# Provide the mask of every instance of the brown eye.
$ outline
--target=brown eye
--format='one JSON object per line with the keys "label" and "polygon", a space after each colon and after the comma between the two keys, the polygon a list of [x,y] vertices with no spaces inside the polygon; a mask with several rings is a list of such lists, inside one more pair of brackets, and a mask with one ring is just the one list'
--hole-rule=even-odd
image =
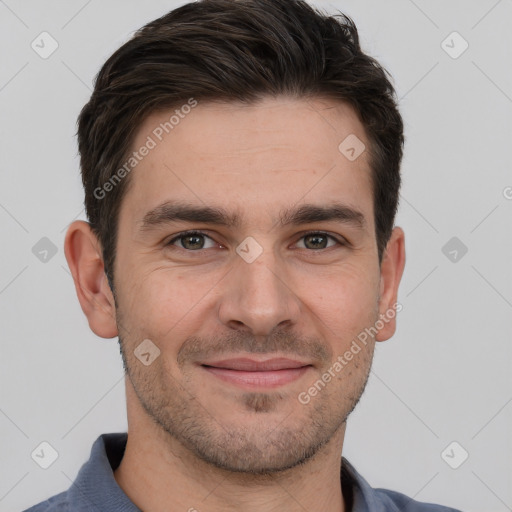
{"label": "brown eye", "polygon": [[[176,242],[180,242],[179,243],[178,247],[186,250],[195,251],[207,248],[212,248],[215,244],[211,238],[205,234],[200,232],[185,232],[178,235],[169,241],[167,245],[176,245]],[[211,244],[209,247],[205,246],[206,241],[209,240]]]}
{"label": "brown eye", "polygon": [[[342,246],[341,242],[340,242],[333,237],[325,233],[319,232],[315,232],[313,233],[309,233],[303,236],[300,240],[304,240],[304,245],[302,248],[317,250],[325,249],[337,244]],[[335,243],[328,246],[329,239]]]}

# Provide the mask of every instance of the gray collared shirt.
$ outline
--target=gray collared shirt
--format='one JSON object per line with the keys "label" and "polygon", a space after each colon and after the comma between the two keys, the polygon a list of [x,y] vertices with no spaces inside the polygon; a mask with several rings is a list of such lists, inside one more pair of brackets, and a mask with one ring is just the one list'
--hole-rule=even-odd
{"label": "gray collared shirt", "polygon": [[[67,491],[62,492],[24,511],[25,512],[141,512],[117,484],[113,472],[119,465],[123,456],[127,440],[127,433],[110,433],[100,435],[92,446],[90,458],[81,468],[74,482]],[[460,512],[455,509],[433,504],[421,503],[394,491],[372,488],[344,457],[341,466],[341,481],[344,498],[347,504],[347,512]]]}

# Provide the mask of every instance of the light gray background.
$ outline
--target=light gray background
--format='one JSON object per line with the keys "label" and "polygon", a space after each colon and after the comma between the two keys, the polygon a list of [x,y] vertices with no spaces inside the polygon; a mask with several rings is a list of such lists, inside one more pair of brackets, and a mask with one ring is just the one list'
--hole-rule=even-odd
{"label": "light gray background", "polygon": [[[359,28],[364,49],[381,61],[394,77],[407,132],[401,204],[397,223],[406,231],[407,262],[399,299],[403,306],[395,338],[377,347],[373,371],[365,395],[350,419],[343,453],[373,486],[397,489],[420,500],[438,502],[472,512],[503,512],[512,509],[512,384],[511,380],[512,230],[511,116],[512,112],[512,2],[508,0],[455,1],[389,0],[315,2],[330,11],[339,9],[353,17]],[[1,107],[0,142],[0,218],[2,238],[0,284],[1,344],[0,461],[0,511],[19,511],[69,487],[99,434],[127,430],[122,367],[116,339],[103,341],[91,332],[77,300],[63,251],[64,230],[73,219],[84,217],[75,137],[76,117],[90,95],[93,78],[106,58],[140,26],[182,3],[169,1],[40,1],[0,0],[0,103]],[[45,471],[32,460],[31,452],[44,440],[58,450],[59,458]],[[60,46],[46,61],[30,47],[43,30],[49,32]],[[450,468],[440,454],[454,440],[470,455],[458,469]],[[455,30],[469,43],[469,48],[455,60],[440,45]],[[42,263],[31,250],[42,237],[48,237],[58,248],[56,255]],[[468,253],[453,263],[441,250],[454,235],[468,247]],[[456,52],[460,42],[447,40]]]}

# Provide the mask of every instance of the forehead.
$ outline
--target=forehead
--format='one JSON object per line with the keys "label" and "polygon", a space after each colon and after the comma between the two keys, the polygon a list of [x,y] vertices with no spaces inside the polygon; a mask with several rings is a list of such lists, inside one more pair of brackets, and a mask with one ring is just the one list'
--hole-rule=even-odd
{"label": "forehead", "polygon": [[140,127],[132,145],[132,150],[137,152],[145,146],[150,148],[131,171],[131,183],[121,206],[121,213],[126,210],[133,221],[140,220],[147,211],[166,201],[181,200],[200,205],[231,206],[244,218],[246,213],[258,211],[268,212],[281,210],[301,202],[316,203],[341,201],[366,212],[367,216],[373,211],[367,137],[364,128],[352,107],[339,101],[316,99],[267,98],[250,105],[232,102],[198,102],[194,108],[177,108],[151,114]]}

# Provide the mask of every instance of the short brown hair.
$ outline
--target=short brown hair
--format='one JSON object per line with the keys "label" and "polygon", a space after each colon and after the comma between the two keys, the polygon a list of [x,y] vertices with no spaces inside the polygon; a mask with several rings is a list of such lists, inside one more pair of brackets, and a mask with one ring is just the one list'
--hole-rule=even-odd
{"label": "short brown hair", "polygon": [[332,16],[322,13],[301,0],[202,0],[186,4],[147,24],[109,58],[96,76],[93,94],[79,115],[77,132],[86,211],[91,228],[101,243],[106,274],[112,290],[119,207],[130,180],[129,174],[100,199],[95,192],[111,179],[129,155],[136,131],[150,113],[181,105],[189,99],[254,102],[266,96],[286,95],[298,98],[322,97],[347,102],[358,113],[369,140],[378,253],[380,261],[392,231],[397,208],[400,184],[400,165],[404,144],[403,123],[395,101],[395,92],[384,68],[361,50],[355,22],[342,13]]}

